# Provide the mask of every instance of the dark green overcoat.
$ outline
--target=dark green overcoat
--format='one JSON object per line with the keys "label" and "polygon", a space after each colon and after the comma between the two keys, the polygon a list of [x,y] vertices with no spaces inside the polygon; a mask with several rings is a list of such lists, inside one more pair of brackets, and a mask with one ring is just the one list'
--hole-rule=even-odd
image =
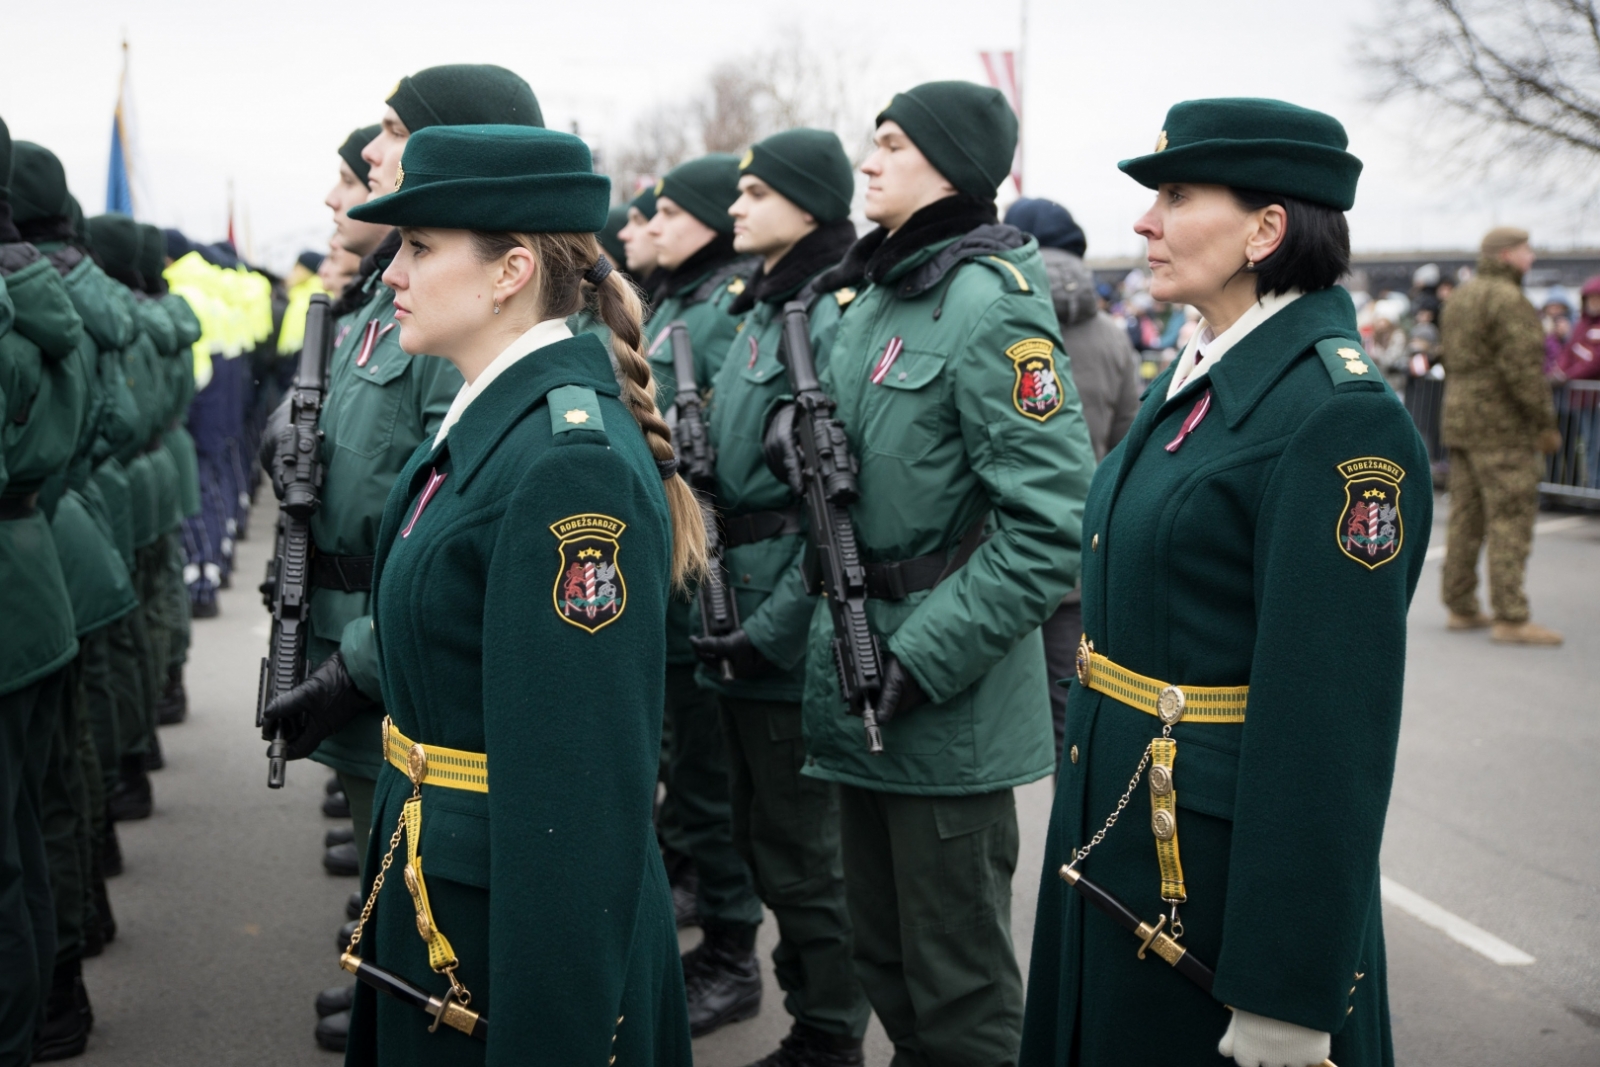
{"label": "dark green overcoat", "polygon": [[[1391,1064],[1377,857],[1399,732],[1408,606],[1427,549],[1433,501],[1427,456],[1411,420],[1359,345],[1350,296],[1338,287],[1300,297],[1246,334],[1203,379],[1167,400],[1170,370],[1154,381],[1129,433],[1096,472],[1084,518],[1083,626],[1098,651],[1128,670],[1171,684],[1250,687],[1244,723],[1178,722],[1172,774],[1187,902],[1181,910],[1187,948],[1217,972],[1211,997],[1153,956],[1137,960],[1138,943],[1061,882],[1056,871],[1105,822],[1160,725],[1159,720],[1073,681],[1040,892],[1020,1063],[1033,1067],[1214,1063],[1230,1006],[1334,1034],[1331,1059],[1342,1067]],[[1124,816],[1080,868],[1152,924],[1163,913],[1149,791],[1142,779]],[[1169,448],[1208,389],[1212,406],[1180,445]]]}
{"label": "dark green overcoat", "polygon": [[[492,1023],[487,1046],[451,1030],[428,1034],[426,1015],[362,987],[355,1007],[347,1063],[354,1065],[595,1065],[687,1067],[691,1059],[676,926],[651,817],[660,747],[671,530],[661,478],[641,433],[624,405],[602,342],[588,334],[544,347],[509,367],[467,408],[437,451],[426,441],[399,475],[382,519],[373,617],[386,707],[400,731],[415,741],[488,754],[488,794],[423,786],[420,846],[434,918],[461,960],[460,976]],[[439,994],[449,985],[430,971],[411,901],[397,874],[406,857],[403,844],[362,949],[380,964]],[[378,781],[367,872],[375,872],[412,784],[386,762]]]}

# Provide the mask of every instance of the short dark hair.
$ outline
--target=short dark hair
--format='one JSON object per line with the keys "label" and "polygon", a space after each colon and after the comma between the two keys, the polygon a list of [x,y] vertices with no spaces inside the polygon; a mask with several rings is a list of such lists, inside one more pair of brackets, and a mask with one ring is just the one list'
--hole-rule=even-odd
{"label": "short dark hair", "polygon": [[1255,265],[1257,295],[1280,294],[1296,289],[1307,293],[1332,287],[1348,270],[1350,261],[1349,229],[1345,213],[1334,208],[1260,190],[1229,187],[1233,198],[1245,211],[1255,211],[1273,204],[1282,205],[1286,214],[1286,231],[1277,249]]}

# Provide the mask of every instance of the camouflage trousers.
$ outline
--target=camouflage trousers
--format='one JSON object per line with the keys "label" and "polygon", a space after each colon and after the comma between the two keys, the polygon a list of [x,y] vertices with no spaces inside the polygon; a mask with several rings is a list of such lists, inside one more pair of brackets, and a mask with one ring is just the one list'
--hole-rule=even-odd
{"label": "camouflage trousers", "polygon": [[1524,450],[1451,450],[1449,479],[1450,509],[1446,554],[1442,570],[1442,600],[1451,612],[1462,615],[1476,615],[1479,609],[1477,594],[1477,560],[1487,539],[1489,600],[1495,620],[1515,624],[1527,621],[1530,613],[1523,585],[1538,503],[1538,486],[1544,466],[1542,458],[1531,448]]}

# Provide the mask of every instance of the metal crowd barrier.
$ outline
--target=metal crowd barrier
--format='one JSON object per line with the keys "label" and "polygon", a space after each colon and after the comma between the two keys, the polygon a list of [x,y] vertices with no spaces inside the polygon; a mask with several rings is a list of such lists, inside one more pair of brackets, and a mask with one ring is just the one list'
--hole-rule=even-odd
{"label": "metal crowd barrier", "polygon": [[[1562,449],[1548,458],[1545,480],[1540,483],[1541,494],[1571,503],[1600,505],[1600,381],[1572,381],[1553,387],[1555,408],[1562,437]],[[1448,471],[1448,452],[1441,440],[1441,421],[1445,380],[1429,377],[1407,379],[1404,402],[1425,442],[1436,481],[1442,484]]]}

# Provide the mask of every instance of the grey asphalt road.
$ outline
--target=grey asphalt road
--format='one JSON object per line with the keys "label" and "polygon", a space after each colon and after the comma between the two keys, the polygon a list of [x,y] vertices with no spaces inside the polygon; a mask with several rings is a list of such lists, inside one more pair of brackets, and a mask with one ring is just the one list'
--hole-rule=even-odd
{"label": "grey asphalt road", "polygon": [[[1482,634],[1447,634],[1438,600],[1438,561],[1428,563],[1411,615],[1406,709],[1383,861],[1386,876],[1445,911],[1535,958],[1529,965],[1499,965],[1394,905],[1385,906],[1397,1062],[1403,1067],[1497,1067],[1504,1064],[1591,1067],[1600,1061],[1600,834],[1591,794],[1600,758],[1600,519],[1542,514],[1528,583],[1536,618],[1567,633],[1567,645],[1559,650],[1502,648]],[[156,813],[149,821],[120,825],[128,872],[110,884],[120,929],[117,941],[84,969],[98,1019],[86,1064],[182,1067],[328,1065],[339,1059],[314,1047],[312,1000],[319,989],[340,983],[333,938],[355,880],[330,877],[321,870],[324,770],[304,762],[291,765],[286,789],[267,791],[263,747],[251,730],[258,659],[265,644],[264,616],[253,588],[269,547],[270,513],[260,510],[254,539],[241,542],[237,588],[223,593],[221,617],[197,622],[189,676],[190,721],[161,731],[169,767],[155,776]],[[1051,785],[1042,781],[1017,793],[1023,844],[1014,889],[1013,932],[1025,974]],[[767,996],[762,1014],[695,1043],[701,1067],[743,1067],[776,1046],[789,1024],[766,961]],[[891,1050],[875,1020],[868,1038],[868,1064],[886,1066]],[[770,917],[761,930],[760,950],[767,955],[777,935]],[[1308,910],[1305,929],[1314,936],[1316,914]]]}

